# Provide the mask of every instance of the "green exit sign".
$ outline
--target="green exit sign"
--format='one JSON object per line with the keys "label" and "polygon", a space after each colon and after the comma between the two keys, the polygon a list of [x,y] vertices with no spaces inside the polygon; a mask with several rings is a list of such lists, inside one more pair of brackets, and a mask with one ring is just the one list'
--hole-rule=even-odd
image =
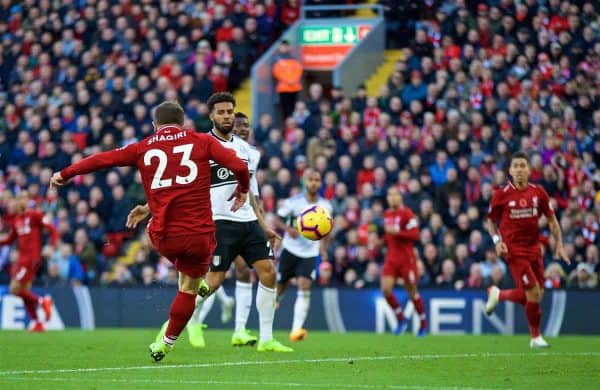
{"label": "green exit sign", "polygon": [[364,37],[371,30],[371,26],[367,25],[356,26],[304,26],[300,28],[300,45],[325,45],[329,44],[336,45],[354,45]]}

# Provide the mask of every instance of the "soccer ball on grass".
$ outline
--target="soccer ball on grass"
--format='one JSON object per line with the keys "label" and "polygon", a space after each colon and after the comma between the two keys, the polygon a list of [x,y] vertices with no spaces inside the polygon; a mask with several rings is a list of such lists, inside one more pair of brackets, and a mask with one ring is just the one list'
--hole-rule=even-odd
{"label": "soccer ball on grass", "polygon": [[328,235],[331,232],[333,224],[333,220],[328,210],[321,206],[317,205],[313,205],[303,210],[297,219],[297,229],[301,235],[310,240],[316,241],[321,239]]}

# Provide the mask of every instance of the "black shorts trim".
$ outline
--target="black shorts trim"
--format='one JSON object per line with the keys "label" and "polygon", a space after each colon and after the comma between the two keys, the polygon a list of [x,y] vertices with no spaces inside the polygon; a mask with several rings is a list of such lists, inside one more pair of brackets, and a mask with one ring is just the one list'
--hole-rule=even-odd
{"label": "black shorts trim", "polygon": [[244,222],[240,222],[221,220],[215,221],[217,246],[211,264],[210,271],[215,272],[226,272],[238,255],[242,257],[251,268],[253,263],[259,260],[270,259],[274,258],[272,249],[258,221]]}
{"label": "black shorts trim", "polygon": [[313,257],[305,258],[297,256],[284,249],[281,254],[277,274],[278,282],[283,283],[287,282],[289,279],[300,276],[314,280],[316,275],[315,271],[317,258]]}

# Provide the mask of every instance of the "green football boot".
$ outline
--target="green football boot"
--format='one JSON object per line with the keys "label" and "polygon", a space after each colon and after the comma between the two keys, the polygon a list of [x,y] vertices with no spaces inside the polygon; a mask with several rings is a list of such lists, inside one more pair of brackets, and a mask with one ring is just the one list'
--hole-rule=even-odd
{"label": "green football boot", "polygon": [[188,332],[189,341],[192,346],[196,348],[205,348],[205,341],[203,333],[203,329],[207,328],[206,324],[197,323],[193,324],[192,323],[188,323],[186,328]]}
{"label": "green football boot", "polygon": [[257,343],[258,339],[257,337],[251,334],[249,330],[244,329],[240,331],[234,332],[231,338],[231,342],[232,346],[253,346]]}
{"label": "green football boot", "polygon": [[160,361],[164,358],[166,354],[170,352],[173,348],[174,347],[170,346],[162,341],[158,341],[153,343],[149,345],[151,359],[152,358],[156,363]]}
{"label": "green football boot", "polygon": [[278,341],[274,339],[264,342],[259,342],[258,344],[257,351],[262,352],[293,352],[293,349],[282,344]]}

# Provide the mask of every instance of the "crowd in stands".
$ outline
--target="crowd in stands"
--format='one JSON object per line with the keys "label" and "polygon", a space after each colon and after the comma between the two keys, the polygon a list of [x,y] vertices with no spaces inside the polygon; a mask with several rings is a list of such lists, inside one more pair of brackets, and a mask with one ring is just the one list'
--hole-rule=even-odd
{"label": "crowd in stands", "polygon": [[[258,173],[262,204],[271,221],[281,200],[301,190],[301,174],[308,165],[320,171],[325,181],[321,194],[333,202],[335,225],[328,263],[320,264],[318,284],[357,288],[376,287],[385,252],[381,219],[387,188],[398,185],[408,206],[418,215],[421,233],[417,246],[421,286],[461,289],[511,285],[505,262],[497,257],[485,228],[485,217],[492,192],[507,183],[506,165],[512,151],[523,150],[531,157],[532,181],[543,186],[550,195],[563,231],[566,250],[573,263],[570,267],[553,260],[553,243],[544,220],[540,246],[546,267],[546,288],[597,288],[600,265],[599,253],[600,181],[600,7],[595,1],[455,0],[414,2],[390,0],[384,2],[389,20],[387,32],[404,46],[403,56],[378,96],[368,96],[364,87],[347,97],[339,87],[328,90],[318,83],[310,85],[283,126],[276,126],[269,115],[260,116],[252,140],[264,154]],[[249,64],[291,20],[299,2],[292,0],[283,4],[267,0],[263,2],[153,2],[112,4],[106,1],[75,3],[26,2],[21,6],[0,0],[0,103],[5,114],[0,118],[0,207],[9,212],[13,195],[26,188],[59,230],[63,241],[55,251],[44,253],[50,259],[38,282],[48,285],[79,283],[110,285],[167,285],[177,282],[175,271],[153,251],[142,229],[131,233],[124,228],[128,209],[145,201],[138,174],[127,168],[78,178],[60,194],[46,187],[51,173],[88,154],[125,145],[147,136],[152,130],[148,109],[165,98],[183,102],[189,122],[198,132],[210,129],[205,101],[210,92],[233,88],[246,76]],[[5,247],[0,255],[0,282],[7,281],[6,265],[16,254]],[[413,21],[394,24],[394,10],[409,6]]]}

